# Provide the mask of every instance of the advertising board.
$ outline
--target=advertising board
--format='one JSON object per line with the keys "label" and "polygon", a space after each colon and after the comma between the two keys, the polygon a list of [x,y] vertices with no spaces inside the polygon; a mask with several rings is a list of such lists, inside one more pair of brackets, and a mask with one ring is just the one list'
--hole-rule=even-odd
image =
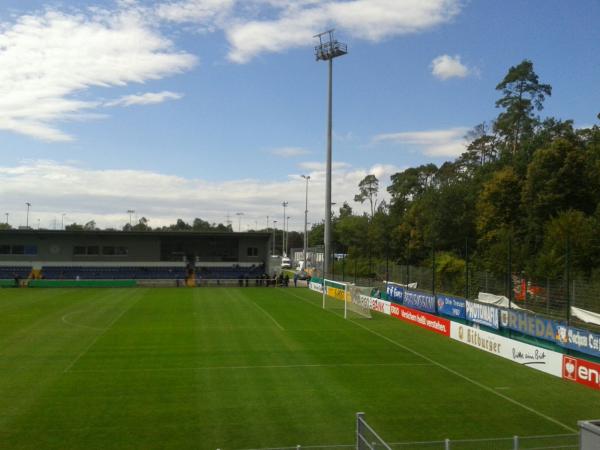
{"label": "advertising board", "polygon": [[388,315],[390,315],[390,308],[391,302],[379,299],[365,295],[361,294],[356,300],[353,296],[352,302],[357,304],[362,307],[365,308]]}
{"label": "advertising board", "polygon": [[446,316],[458,318],[462,319],[466,319],[466,307],[465,300],[460,298],[455,297],[446,295],[438,294],[436,296],[437,308],[437,312]]}
{"label": "advertising board", "polygon": [[558,377],[562,377],[562,366],[563,354],[531,345],[478,329],[454,322],[452,322],[450,336],[453,339],[479,349],[496,355],[512,361]]}
{"label": "advertising board", "polygon": [[527,335],[553,342],[563,347],[598,357],[600,357],[600,334],[594,333],[590,331],[568,326],[566,324],[539,316],[522,310],[516,310],[502,309],[501,314],[501,326],[505,328],[520,332]]}
{"label": "advertising board", "polygon": [[516,331],[531,336],[555,342],[556,338],[556,322],[552,320],[544,318],[522,310],[509,309],[503,308],[501,311],[501,327]]}
{"label": "advertising board", "polygon": [[465,301],[466,309],[466,319],[474,323],[490,327],[490,328],[499,329],[499,310],[495,306],[472,302],[467,300]]}
{"label": "advertising board", "polygon": [[340,289],[335,287],[327,286],[327,295],[342,301],[346,300],[346,293],[344,289]]}
{"label": "advertising board", "polygon": [[315,282],[311,280],[308,285],[309,289],[313,290],[314,291],[322,293],[323,291],[323,285],[320,283]]}
{"label": "advertising board", "polygon": [[445,336],[450,336],[450,321],[446,319],[431,315],[427,313],[407,308],[403,306],[392,303],[390,307],[390,315],[404,321],[408,322]]}
{"label": "advertising board", "polygon": [[403,305],[409,308],[432,313],[436,313],[436,305],[435,296],[431,294],[407,289],[404,292]]}
{"label": "advertising board", "polygon": [[386,282],[386,292],[388,300],[400,304],[403,302],[405,288],[398,284],[390,282]]}
{"label": "advertising board", "polygon": [[600,335],[592,332],[588,330],[584,330],[572,327],[568,327],[561,324],[556,324],[556,336],[557,342],[560,346],[598,357],[600,357]]}
{"label": "advertising board", "polygon": [[563,369],[562,374],[563,378],[589,387],[600,391],[600,364],[595,363],[580,359],[565,355],[563,357]]}

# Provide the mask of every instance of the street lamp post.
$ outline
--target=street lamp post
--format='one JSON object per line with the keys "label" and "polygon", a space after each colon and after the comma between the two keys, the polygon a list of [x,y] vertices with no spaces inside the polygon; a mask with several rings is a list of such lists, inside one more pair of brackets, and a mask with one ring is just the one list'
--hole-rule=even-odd
{"label": "street lamp post", "polygon": [[310,179],[310,175],[301,175],[301,177],[305,179],[306,183],[305,196],[305,203],[304,226],[304,234],[303,251],[303,255],[304,267],[306,270],[307,260],[307,225],[308,203],[308,183]]}
{"label": "street lamp post", "polygon": [[237,212],[236,214],[238,217],[238,232],[241,232],[241,216],[245,215],[244,214],[243,212]]}
{"label": "street lamp post", "polygon": [[329,265],[331,249],[331,187],[332,165],[332,106],[333,74],[333,59],[340,56],[347,54],[347,48],[346,44],[341,43],[334,39],[333,35],[334,29],[319,34],[314,37],[319,39],[319,44],[315,48],[315,56],[317,61],[321,60],[328,61],[328,115],[327,138],[326,177],[325,212],[324,233],[324,262],[323,271],[326,277],[329,271]]}
{"label": "street lamp post", "polygon": [[130,229],[132,226],[132,214],[136,213],[135,212],[135,210],[129,209],[130,210],[127,210],[128,215],[129,213],[129,221]]}
{"label": "street lamp post", "polygon": [[276,224],[278,221],[274,219],[273,222],[273,248],[272,255],[275,255],[275,250],[276,232]]}
{"label": "street lamp post", "polygon": [[64,219],[66,215],[66,213],[62,213],[61,218],[61,228],[62,230],[66,229],[64,227]]}
{"label": "street lamp post", "polygon": [[32,203],[26,202],[27,207],[26,222],[26,227],[29,228],[28,224],[29,218],[29,211]]}
{"label": "street lamp post", "polygon": [[288,252],[287,252],[289,245],[289,222],[290,216],[287,216],[286,225],[286,232],[285,251],[285,256],[288,256]]}
{"label": "street lamp post", "polygon": [[9,213],[7,212],[5,213],[6,217],[6,225],[9,225]]}
{"label": "street lamp post", "polygon": [[283,216],[282,237],[282,257],[285,256],[285,240],[286,220],[286,208],[288,204],[287,200],[282,202],[283,210]]}

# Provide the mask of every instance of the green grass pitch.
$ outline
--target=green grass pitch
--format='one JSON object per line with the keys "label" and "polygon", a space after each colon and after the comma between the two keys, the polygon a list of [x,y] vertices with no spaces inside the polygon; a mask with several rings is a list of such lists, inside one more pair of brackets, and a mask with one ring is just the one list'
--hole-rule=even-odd
{"label": "green grass pitch", "polygon": [[353,444],[355,412],[364,411],[369,422],[389,442],[567,433],[576,431],[578,419],[600,419],[600,393],[515,364],[377,313],[372,319],[345,320],[333,312],[320,309],[321,295],[304,289],[247,288],[135,289],[0,289],[0,449],[240,449],[319,444]]}

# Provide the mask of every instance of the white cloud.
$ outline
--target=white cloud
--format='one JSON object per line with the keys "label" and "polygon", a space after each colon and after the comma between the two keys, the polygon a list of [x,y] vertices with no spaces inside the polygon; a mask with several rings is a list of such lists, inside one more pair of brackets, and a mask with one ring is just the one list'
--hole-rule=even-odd
{"label": "white cloud", "polygon": [[[460,11],[460,2],[456,0],[354,0],[350,1],[318,1],[296,3],[294,7],[282,7],[280,15],[276,19],[235,21],[225,30],[231,46],[229,57],[233,62],[244,63],[263,52],[280,52],[292,47],[306,46],[310,44],[309,37],[329,27],[334,27],[346,34],[357,38],[376,41],[395,36],[421,32],[449,21]],[[274,7],[281,2],[271,2]]]}
{"label": "white cloud", "polygon": [[390,142],[415,147],[427,156],[438,157],[454,157],[458,156],[464,152],[466,148],[464,137],[470,128],[464,127],[457,127],[448,129],[438,130],[418,131],[381,134],[374,137],[373,143]]}
{"label": "white cloud", "polygon": [[103,105],[108,107],[117,106],[148,105],[153,104],[158,104],[168,100],[176,100],[181,98],[184,96],[178,93],[167,91],[162,91],[164,92],[139,94],[133,95],[127,95],[115,100],[107,102]]}
{"label": "white cloud", "polygon": [[158,79],[187,70],[195,65],[196,59],[193,55],[175,50],[170,41],[145,24],[142,18],[135,10],[111,12],[96,9],[87,14],[68,14],[55,11],[47,11],[40,15],[27,15],[17,18],[14,23],[0,23],[0,128],[49,141],[67,141],[73,138],[58,128],[58,122],[82,117],[84,112],[98,107],[101,102],[93,100],[80,100],[81,94],[92,87],[122,86]]}
{"label": "white cloud", "polygon": [[[190,222],[195,216],[213,222],[224,222],[228,213],[243,212],[242,223],[254,227],[257,221],[262,228],[266,222],[266,216],[277,217],[281,215],[281,201],[289,201],[290,228],[299,230],[303,228],[305,197],[305,181],[297,174],[290,174],[287,180],[281,181],[250,179],[215,182],[138,170],[100,170],[87,168],[74,164],[35,160],[24,162],[16,166],[0,166],[0,194],[11,224],[17,226],[25,224],[25,201],[32,203],[29,223],[35,223],[39,217],[42,227],[52,227],[55,220],[59,221],[62,213],[67,213],[67,223],[83,223],[94,219],[101,228],[111,227],[120,228],[128,221],[127,209],[134,209],[137,216],[149,218],[151,226],[169,225],[179,218]],[[389,176],[400,170],[394,166],[378,164],[368,168],[356,168],[344,163],[336,163],[333,180],[333,200],[340,206],[345,201],[351,203],[359,182],[368,174],[373,173],[380,179],[380,198],[387,198],[385,187],[389,182]],[[309,222],[320,222],[324,215],[324,169],[316,164],[313,169],[303,173],[310,175],[309,190]],[[364,206],[352,204],[358,212]]]}
{"label": "white cloud", "polygon": [[452,78],[464,78],[471,74],[472,70],[462,63],[460,55],[456,55],[453,57],[445,54],[435,58],[431,63],[432,73],[437,79],[446,80]]}
{"label": "white cloud", "polygon": [[271,150],[270,153],[276,156],[287,158],[291,158],[299,156],[303,156],[311,153],[307,149],[295,147],[284,147]]}
{"label": "white cloud", "polygon": [[[204,31],[222,30],[229,43],[228,59],[237,63],[244,63],[265,52],[280,52],[293,47],[313,45],[312,35],[334,25],[346,36],[373,41],[427,30],[451,20],[460,12],[461,0],[185,0],[174,0],[152,3],[133,0],[116,0],[114,10],[92,7],[86,10],[65,9],[65,13],[55,8],[32,14],[13,17],[0,22],[0,129],[22,134],[49,141],[66,141],[74,139],[59,126],[64,121],[100,117],[93,111],[104,105],[93,88],[121,87],[156,80],[191,69],[198,61],[194,55],[176,49],[173,44],[163,33],[169,23],[190,23]],[[160,99],[147,94],[142,98],[124,96],[123,104],[156,104]]]}
{"label": "white cloud", "polygon": [[[303,162],[297,165],[299,168],[316,171],[322,171],[324,174],[327,165],[323,162],[312,162]],[[346,169],[350,167],[350,164],[343,162],[332,162],[332,170],[341,169]]]}
{"label": "white cloud", "polygon": [[213,24],[230,12],[235,4],[236,0],[177,0],[161,3],[156,7],[155,14],[159,19],[178,23],[191,22],[207,25],[209,30],[213,29]]}

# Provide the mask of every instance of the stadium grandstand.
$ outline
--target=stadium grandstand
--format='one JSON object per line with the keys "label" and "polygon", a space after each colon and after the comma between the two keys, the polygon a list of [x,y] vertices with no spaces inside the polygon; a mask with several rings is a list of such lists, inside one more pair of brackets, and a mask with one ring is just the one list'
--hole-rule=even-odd
{"label": "stadium grandstand", "polygon": [[201,280],[226,280],[255,279],[277,270],[276,263],[269,256],[271,233],[132,232],[112,231],[60,231],[38,230],[5,230],[0,233],[0,280],[134,280],[173,283],[183,282],[194,285]]}

